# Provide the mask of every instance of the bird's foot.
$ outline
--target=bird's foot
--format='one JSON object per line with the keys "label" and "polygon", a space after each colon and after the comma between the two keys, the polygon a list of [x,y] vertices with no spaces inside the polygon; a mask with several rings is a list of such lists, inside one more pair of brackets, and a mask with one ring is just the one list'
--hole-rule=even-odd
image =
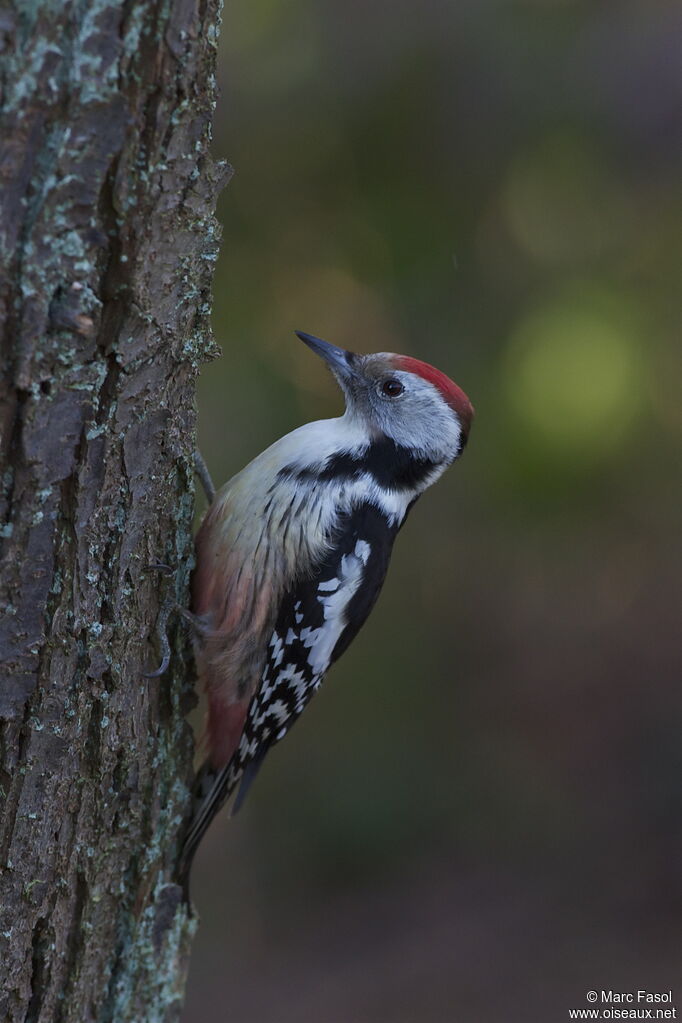
{"label": "bird's foot", "polygon": [[[185,624],[189,626],[196,635],[206,635],[207,627],[204,621],[184,607],[177,603],[173,596],[169,596],[163,602],[160,608],[155,631],[157,636],[162,657],[159,666],[153,671],[142,674],[146,678],[153,678],[162,676],[169,668],[171,653],[170,642],[168,638],[168,624],[172,615],[177,614]],[[172,567],[162,563],[152,563],[147,567],[151,570],[158,571],[165,575],[173,574]]]}
{"label": "bird's foot", "polygon": [[[142,673],[144,678],[153,678],[162,676],[167,670],[170,664],[171,652],[170,642],[168,638],[167,630],[170,617],[177,606],[175,600],[171,597],[167,597],[163,602],[160,608],[157,620],[155,631],[159,642],[159,646],[161,653],[161,662],[156,670]],[[160,566],[149,566],[156,568]]]}
{"label": "bird's foot", "polygon": [[216,495],[216,489],[204,459],[200,452],[196,449],[195,454],[195,471],[200,480],[209,505],[212,503]]}

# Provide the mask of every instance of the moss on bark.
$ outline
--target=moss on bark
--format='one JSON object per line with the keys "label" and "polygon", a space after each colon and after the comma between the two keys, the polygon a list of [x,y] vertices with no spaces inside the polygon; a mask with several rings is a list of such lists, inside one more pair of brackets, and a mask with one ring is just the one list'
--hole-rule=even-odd
{"label": "moss on bark", "polygon": [[[219,245],[214,202],[228,171],[209,155],[219,0],[18,0],[0,11],[0,348],[2,355],[0,434],[0,800],[0,1017],[12,1022],[171,1021],[179,1013],[193,925],[173,876],[191,776],[192,738],[183,714],[192,698],[183,639],[175,634],[172,670],[161,680],[141,677],[157,655],[151,638],[160,603],[171,587],[184,604],[192,558],[194,391],[197,368],[215,351],[209,325],[211,276]],[[145,569],[159,560],[176,568],[169,581]]]}

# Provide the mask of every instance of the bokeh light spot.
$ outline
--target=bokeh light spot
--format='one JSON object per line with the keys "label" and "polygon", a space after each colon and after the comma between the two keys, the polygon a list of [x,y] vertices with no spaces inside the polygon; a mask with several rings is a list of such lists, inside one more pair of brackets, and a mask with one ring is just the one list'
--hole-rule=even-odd
{"label": "bokeh light spot", "polygon": [[624,440],[633,428],[643,400],[640,351],[629,303],[622,304],[612,298],[591,293],[559,299],[526,315],[513,333],[508,350],[505,384],[509,400],[517,419],[526,429],[529,446],[588,461],[607,453]]}

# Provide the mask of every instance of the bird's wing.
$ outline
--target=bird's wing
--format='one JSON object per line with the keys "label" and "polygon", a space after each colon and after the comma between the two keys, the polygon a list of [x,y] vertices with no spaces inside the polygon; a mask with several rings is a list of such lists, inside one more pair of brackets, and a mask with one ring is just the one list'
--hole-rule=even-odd
{"label": "bird's wing", "polygon": [[208,702],[207,735],[211,765],[216,771],[229,763],[239,743],[250,702],[258,686],[264,662],[264,649],[271,630],[276,610],[271,574],[261,558],[254,556],[253,545],[236,543],[234,517],[230,514],[229,495],[209,509],[196,538],[196,567],[192,580],[192,611],[203,626],[195,642],[195,658],[200,685],[206,693]]}
{"label": "bird's wing", "polygon": [[244,775],[234,810],[239,808],[257,771],[248,766],[254,762],[260,766],[269,748],[285,736],[318,688],[328,668],[344,652],[367,618],[377,598],[384,580],[397,527],[391,525],[375,506],[368,503],[359,506],[342,516],[327,554],[308,578],[299,579],[283,597],[268,647],[266,661],[260,685],[250,704],[241,740],[235,756],[235,764]]}
{"label": "bird's wing", "polygon": [[249,705],[240,739],[231,761],[217,771],[206,765],[200,776],[197,807],[183,850],[184,873],[188,872],[192,857],[212,818],[241,782],[233,813],[239,809],[270,748],[285,736],[318,688],[328,668],[348,646],[370,613],[384,581],[397,526],[391,525],[375,506],[366,503],[341,516],[328,552],[309,575],[294,582],[282,599],[269,642],[260,683]]}

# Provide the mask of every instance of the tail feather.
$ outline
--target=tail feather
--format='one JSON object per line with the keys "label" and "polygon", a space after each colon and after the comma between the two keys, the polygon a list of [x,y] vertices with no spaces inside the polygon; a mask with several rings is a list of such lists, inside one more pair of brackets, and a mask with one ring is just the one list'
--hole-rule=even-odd
{"label": "tail feather", "polygon": [[[234,817],[240,810],[255,778],[258,773],[268,751],[269,746],[267,744],[256,756],[247,763],[240,775],[241,785],[240,783],[236,798],[231,809],[230,816]],[[235,787],[239,779],[235,778]]]}
{"label": "tail feather", "polygon": [[207,759],[200,769],[197,775],[194,793],[195,809],[189,830],[184,840],[179,863],[179,877],[183,885],[187,901],[189,901],[189,876],[194,856],[203,837],[214,817],[231,795],[241,775],[233,761],[216,771]]}

